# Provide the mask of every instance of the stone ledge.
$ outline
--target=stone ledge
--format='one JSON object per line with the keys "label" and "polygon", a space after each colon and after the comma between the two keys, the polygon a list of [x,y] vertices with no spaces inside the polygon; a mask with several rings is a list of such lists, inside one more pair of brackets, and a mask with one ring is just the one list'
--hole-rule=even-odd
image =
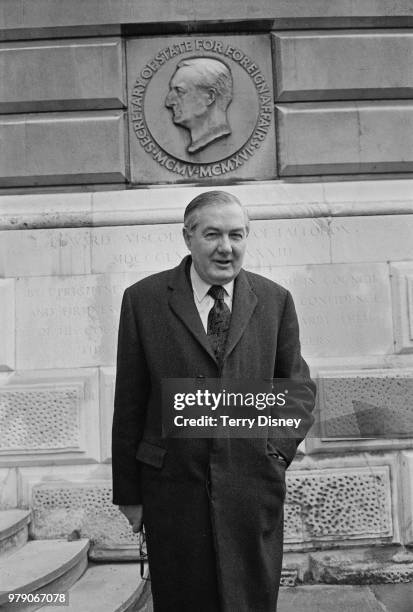
{"label": "stone ledge", "polygon": [[318,582],[330,584],[347,584],[362,585],[373,584],[406,583],[413,580],[413,554],[401,548],[389,547],[379,547],[366,549],[357,549],[342,551],[338,550],[326,552],[310,553],[310,571],[314,580]]}
{"label": "stone ledge", "polygon": [[252,219],[275,219],[413,214],[413,179],[385,179],[387,180],[317,182],[265,181],[218,187],[192,186],[173,186],[111,191],[98,191],[94,193],[58,193],[7,195],[0,196],[0,230],[72,227],[90,227],[169,223],[181,223],[185,206],[199,193],[221,188],[234,194],[247,206]]}
{"label": "stone ledge", "polygon": [[401,27],[411,25],[413,10],[409,0],[400,0],[396,3],[390,3],[383,0],[362,0],[356,3],[351,0],[285,0],[276,3],[271,0],[256,0],[253,11],[248,3],[241,3],[237,0],[214,1],[206,3],[201,0],[163,0],[159,2],[144,1],[137,3],[131,0],[72,0],[69,12],[66,0],[32,0],[24,5],[24,12],[16,0],[4,0],[0,17],[0,31],[3,39],[35,37],[98,34],[120,34],[123,25],[129,33],[157,33],[162,23],[162,33],[174,31],[203,31],[217,29],[217,21],[228,30],[229,27],[247,31],[259,27],[264,31],[273,28],[359,27]]}

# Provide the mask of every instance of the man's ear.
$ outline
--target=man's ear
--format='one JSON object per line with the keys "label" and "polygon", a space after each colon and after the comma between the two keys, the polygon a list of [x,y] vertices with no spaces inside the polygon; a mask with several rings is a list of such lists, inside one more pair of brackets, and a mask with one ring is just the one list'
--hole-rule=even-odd
{"label": "man's ear", "polygon": [[207,105],[211,105],[216,99],[216,92],[214,88],[209,88],[208,90]]}
{"label": "man's ear", "polygon": [[191,235],[188,231],[187,228],[183,227],[182,231],[184,240],[187,247],[190,252],[191,250]]}

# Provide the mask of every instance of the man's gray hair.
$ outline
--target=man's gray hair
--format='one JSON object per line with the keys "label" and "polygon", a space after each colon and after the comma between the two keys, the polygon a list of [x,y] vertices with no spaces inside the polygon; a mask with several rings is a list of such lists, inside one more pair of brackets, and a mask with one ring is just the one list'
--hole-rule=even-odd
{"label": "man's gray hair", "polygon": [[184,213],[184,226],[187,231],[191,232],[195,230],[198,222],[198,214],[201,208],[208,206],[215,206],[223,204],[237,204],[243,211],[247,233],[249,230],[249,217],[247,211],[238,198],[229,192],[216,190],[204,192],[195,197],[187,206]]}
{"label": "man's gray hair", "polygon": [[232,100],[233,94],[233,79],[229,67],[222,61],[207,57],[194,57],[196,58],[185,59],[178,63],[176,70],[185,67],[191,67],[195,69],[196,73],[194,84],[198,87],[205,89],[213,89],[216,94],[216,102],[218,107],[225,111]]}

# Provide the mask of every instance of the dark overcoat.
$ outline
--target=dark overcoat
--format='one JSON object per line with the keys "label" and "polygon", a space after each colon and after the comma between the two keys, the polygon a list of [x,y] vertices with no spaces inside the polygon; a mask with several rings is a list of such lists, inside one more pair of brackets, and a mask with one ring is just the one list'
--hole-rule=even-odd
{"label": "dark overcoat", "polygon": [[[163,439],[161,433],[161,380],[168,378],[190,378],[195,379],[224,377],[242,379],[298,378],[304,381],[306,392],[300,396],[301,410],[309,414],[313,408],[315,392],[306,363],[301,356],[297,318],[291,296],[286,289],[261,276],[242,270],[235,280],[231,321],[222,369],[219,368],[195,305],[188,270],[191,260],[188,255],[177,268],[147,277],[127,289],[124,294],[120,320],[112,448],[114,503],[121,505],[143,504],[155,612],[275,612],[282,558],[283,506],[285,495],[285,467],[293,460],[299,440],[289,439]],[[275,456],[277,452],[285,457],[286,465]]]}

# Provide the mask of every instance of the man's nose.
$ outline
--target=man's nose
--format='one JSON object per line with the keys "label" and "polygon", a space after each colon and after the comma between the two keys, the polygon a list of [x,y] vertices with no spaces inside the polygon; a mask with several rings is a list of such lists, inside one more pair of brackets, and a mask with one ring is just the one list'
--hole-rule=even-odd
{"label": "man's nose", "polygon": [[220,252],[231,252],[232,248],[230,240],[228,235],[221,235],[219,243],[218,248]]}
{"label": "man's nose", "polygon": [[172,105],[174,103],[175,99],[174,92],[170,91],[167,95],[165,100],[165,104],[167,107]]}

